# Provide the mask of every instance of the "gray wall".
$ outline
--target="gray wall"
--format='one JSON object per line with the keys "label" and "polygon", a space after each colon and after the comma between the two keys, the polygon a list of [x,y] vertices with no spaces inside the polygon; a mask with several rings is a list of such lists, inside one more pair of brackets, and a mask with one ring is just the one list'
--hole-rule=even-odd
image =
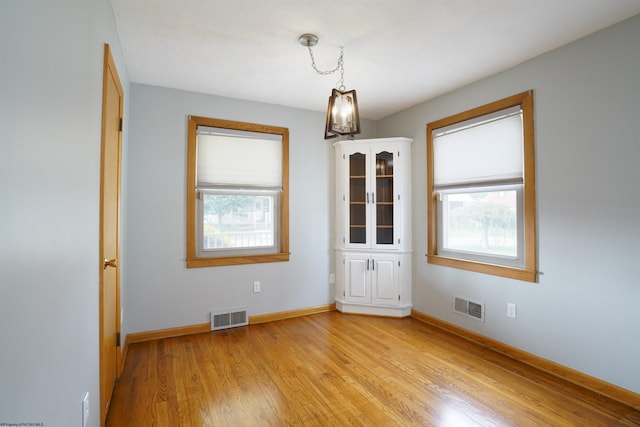
{"label": "gray wall", "polygon": [[99,426],[98,280],[99,192],[103,45],[110,43],[126,90],[127,76],[121,56],[110,3],[106,0],[62,0],[58,1],[4,1],[0,18],[0,237],[0,423],[42,423],[47,426],[79,426],[81,422],[81,400],[85,392],[90,391],[90,426]]}
{"label": "gray wall", "polygon": [[[48,426],[80,425],[81,396],[88,390],[91,395],[91,426],[99,425],[98,278],[99,169],[103,43],[110,42],[132,111],[125,115],[123,211],[123,334],[206,322],[212,309],[246,305],[253,315],[331,303],[333,290],[326,277],[333,269],[333,165],[331,144],[321,139],[324,114],[140,85],[129,87],[109,0],[65,0],[32,2],[4,2],[0,16],[0,186],[0,338],[0,422],[42,422]],[[638,254],[640,206],[639,134],[636,122],[640,111],[640,16],[460,90],[375,123],[365,121],[362,137],[413,136],[414,244],[414,299],[415,309],[640,393],[637,301],[640,291],[633,264]],[[529,88],[535,90],[539,242],[540,282],[532,284],[426,264],[425,123]],[[289,127],[291,134],[291,262],[194,269],[184,268],[185,238],[186,116],[191,114]],[[450,310],[453,294],[479,299],[487,303],[487,321],[483,324],[461,318]],[[518,319],[506,318],[506,302],[518,303]],[[262,293],[252,294],[252,281],[262,281]]]}
{"label": "gray wall", "polygon": [[[250,316],[317,306],[333,303],[333,287],[329,285],[329,274],[333,262],[332,247],[333,180],[331,143],[322,139],[325,114],[214,96],[136,84],[132,84],[128,183],[131,196],[128,203],[128,262],[124,328],[127,333],[206,323],[212,310],[247,307]],[[201,116],[286,127],[290,133],[290,261],[249,265],[186,269],[186,157],[187,119],[189,115]],[[375,124],[364,120],[362,138],[375,135]],[[261,280],[262,292],[253,294],[253,283]]]}
{"label": "gray wall", "polygon": [[[640,393],[640,342],[638,338],[640,289],[636,263],[640,254],[640,166],[640,130],[640,15],[622,23],[459,90],[379,121],[379,136],[405,135],[414,138],[413,151],[414,248],[413,295],[414,308],[419,311]],[[426,211],[426,123],[529,89],[534,89],[535,115],[539,270],[543,273],[535,284],[427,264],[425,259],[427,230]],[[465,319],[452,311],[452,301],[454,294],[486,303],[486,323]],[[506,317],[506,302],[517,303],[517,319]]]}

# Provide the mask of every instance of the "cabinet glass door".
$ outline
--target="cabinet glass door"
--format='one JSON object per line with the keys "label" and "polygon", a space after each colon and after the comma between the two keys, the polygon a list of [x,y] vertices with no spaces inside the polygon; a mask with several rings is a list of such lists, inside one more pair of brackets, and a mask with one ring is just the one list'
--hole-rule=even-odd
{"label": "cabinet glass door", "polygon": [[385,151],[376,154],[375,187],[375,203],[376,245],[393,245],[394,237],[394,201],[393,197],[394,193],[393,182],[394,171],[393,170],[393,153]]}
{"label": "cabinet glass door", "polygon": [[354,244],[367,244],[367,198],[366,161],[367,163],[366,155],[362,153],[354,153],[349,155],[349,243]]}

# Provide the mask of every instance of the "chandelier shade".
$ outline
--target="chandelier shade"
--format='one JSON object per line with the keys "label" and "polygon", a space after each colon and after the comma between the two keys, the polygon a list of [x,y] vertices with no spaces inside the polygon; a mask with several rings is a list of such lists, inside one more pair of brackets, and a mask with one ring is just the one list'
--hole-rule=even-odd
{"label": "chandelier shade", "polygon": [[342,91],[334,88],[329,99],[326,117],[325,139],[335,138],[339,135],[351,135],[360,134],[360,124],[356,90],[346,91]]}

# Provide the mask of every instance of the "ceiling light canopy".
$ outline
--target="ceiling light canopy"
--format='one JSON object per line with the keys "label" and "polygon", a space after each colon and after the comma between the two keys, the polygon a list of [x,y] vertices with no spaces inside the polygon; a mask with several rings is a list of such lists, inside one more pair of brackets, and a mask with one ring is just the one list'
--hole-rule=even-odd
{"label": "ceiling light canopy", "polygon": [[311,47],[318,43],[318,37],[313,34],[304,34],[299,37],[299,43],[308,48],[313,68],[318,74],[323,75],[333,74],[338,71],[340,72],[340,79],[335,89],[332,90],[328,105],[324,139],[336,138],[339,134],[353,139],[355,134],[360,134],[360,124],[356,90],[347,91],[344,85],[344,60],[343,47],[340,48],[340,54],[337,65],[334,69],[326,71],[319,70],[316,65],[314,56]]}

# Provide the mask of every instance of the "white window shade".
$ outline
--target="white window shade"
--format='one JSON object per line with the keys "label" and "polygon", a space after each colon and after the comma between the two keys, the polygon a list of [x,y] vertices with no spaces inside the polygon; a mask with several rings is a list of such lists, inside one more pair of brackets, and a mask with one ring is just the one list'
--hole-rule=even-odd
{"label": "white window shade", "polygon": [[459,186],[523,182],[523,137],[522,116],[519,108],[509,109],[435,130],[433,139],[434,161],[434,188],[441,189]]}
{"label": "white window shade", "polygon": [[197,138],[197,186],[204,186],[210,185],[221,186],[229,185],[242,186],[282,187],[282,144],[280,136],[276,139],[255,138],[238,135],[204,134],[198,133]]}

